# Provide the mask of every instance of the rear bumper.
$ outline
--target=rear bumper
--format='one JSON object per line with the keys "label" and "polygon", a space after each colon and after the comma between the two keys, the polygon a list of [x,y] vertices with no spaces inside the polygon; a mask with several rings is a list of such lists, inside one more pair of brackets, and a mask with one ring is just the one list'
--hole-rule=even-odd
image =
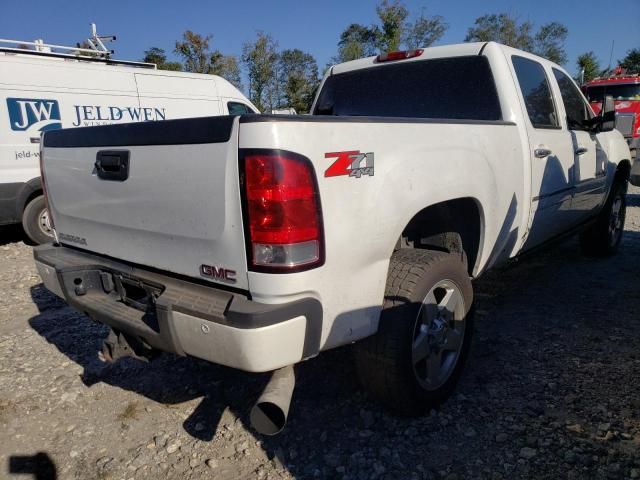
{"label": "rear bumper", "polygon": [[200,358],[216,363],[251,372],[270,371],[318,355],[322,325],[322,306],[317,299],[309,298],[278,305],[257,303],[242,295],[176,278],[170,275],[148,270],[66,247],[44,245],[34,248],[34,258],[40,275],[46,288],[89,317],[118,331],[138,338],[151,348]]}

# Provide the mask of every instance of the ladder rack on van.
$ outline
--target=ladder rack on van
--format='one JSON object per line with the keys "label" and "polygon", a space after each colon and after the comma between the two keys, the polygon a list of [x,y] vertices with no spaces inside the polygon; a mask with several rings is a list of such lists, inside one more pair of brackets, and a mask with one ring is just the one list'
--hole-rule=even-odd
{"label": "ladder rack on van", "polygon": [[111,59],[111,55],[115,52],[106,47],[103,41],[112,41],[117,38],[111,35],[107,36],[99,36],[96,31],[96,25],[91,23],[92,35],[86,42],[90,48],[80,47],[80,45],[73,47],[58,45],[44,43],[43,39],[38,39],[32,42],[6,39],[0,39],[0,52],[15,54],[24,54],[38,56],[61,58],[95,62],[100,62],[113,65],[125,65],[145,68],[156,69],[156,65],[152,63]]}

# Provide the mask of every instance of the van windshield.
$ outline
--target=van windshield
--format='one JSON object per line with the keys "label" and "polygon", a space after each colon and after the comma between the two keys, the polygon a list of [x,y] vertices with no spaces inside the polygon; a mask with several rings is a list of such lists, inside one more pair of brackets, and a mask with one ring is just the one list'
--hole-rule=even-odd
{"label": "van windshield", "polygon": [[445,119],[488,120],[502,120],[502,115],[494,80],[487,58],[480,56],[464,56],[451,58],[400,62],[337,74],[327,78],[320,94],[314,111],[314,115],[395,117]]}

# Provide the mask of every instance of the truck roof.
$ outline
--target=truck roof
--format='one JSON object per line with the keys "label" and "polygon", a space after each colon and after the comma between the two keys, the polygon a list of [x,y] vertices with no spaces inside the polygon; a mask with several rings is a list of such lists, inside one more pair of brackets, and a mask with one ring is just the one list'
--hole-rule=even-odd
{"label": "truck roof", "polygon": [[[563,71],[565,71],[561,66],[539,56],[495,42],[491,41],[489,42],[475,42],[455,44],[431,47],[420,49],[422,52],[415,56],[400,60],[404,62],[420,61],[430,59],[480,55],[486,48],[502,50],[506,54],[524,55],[530,58],[534,58],[541,63],[550,65]],[[388,63],[378,61],[378,56],[372,56],[335,65],[329,70],[328,74],[338,74],[359,69],[386,65]]]}
{"label": "truck roof", "polygon": [[615,76],[604,78],[597,78],[585,83],[585,87],[597,85],[610,84],[640,84],[640,77],[637,73],[633,75],[625,75]]}
{"label": "truck roof", "polygon": [[[477,55],[488,42],[474,42],[472,43],[466,43],[440,46],[424,48],[422,54],[416,57],[402,60],[404,62],[418,61],[430,59],[459,56]],[[385,63],[376,62],[377,55],[346,62],[335,65],[331,68],[331,73],[336,74],[343,73],[349,71],[371,67],[385,65]]]}

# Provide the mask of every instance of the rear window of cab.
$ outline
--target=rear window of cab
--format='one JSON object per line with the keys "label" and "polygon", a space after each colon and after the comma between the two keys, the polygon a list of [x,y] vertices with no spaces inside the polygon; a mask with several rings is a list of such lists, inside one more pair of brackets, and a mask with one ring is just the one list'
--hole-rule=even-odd
{"label": "rear window of cab", "polygon": [[470,56],[392,63],[386,65],[337,74],[327,78],[320,94],[314,111],[314,115],[395,117],[437,119],[484,120],[492,121],[503,120],[494,78],[487,58],[483,56]]}

